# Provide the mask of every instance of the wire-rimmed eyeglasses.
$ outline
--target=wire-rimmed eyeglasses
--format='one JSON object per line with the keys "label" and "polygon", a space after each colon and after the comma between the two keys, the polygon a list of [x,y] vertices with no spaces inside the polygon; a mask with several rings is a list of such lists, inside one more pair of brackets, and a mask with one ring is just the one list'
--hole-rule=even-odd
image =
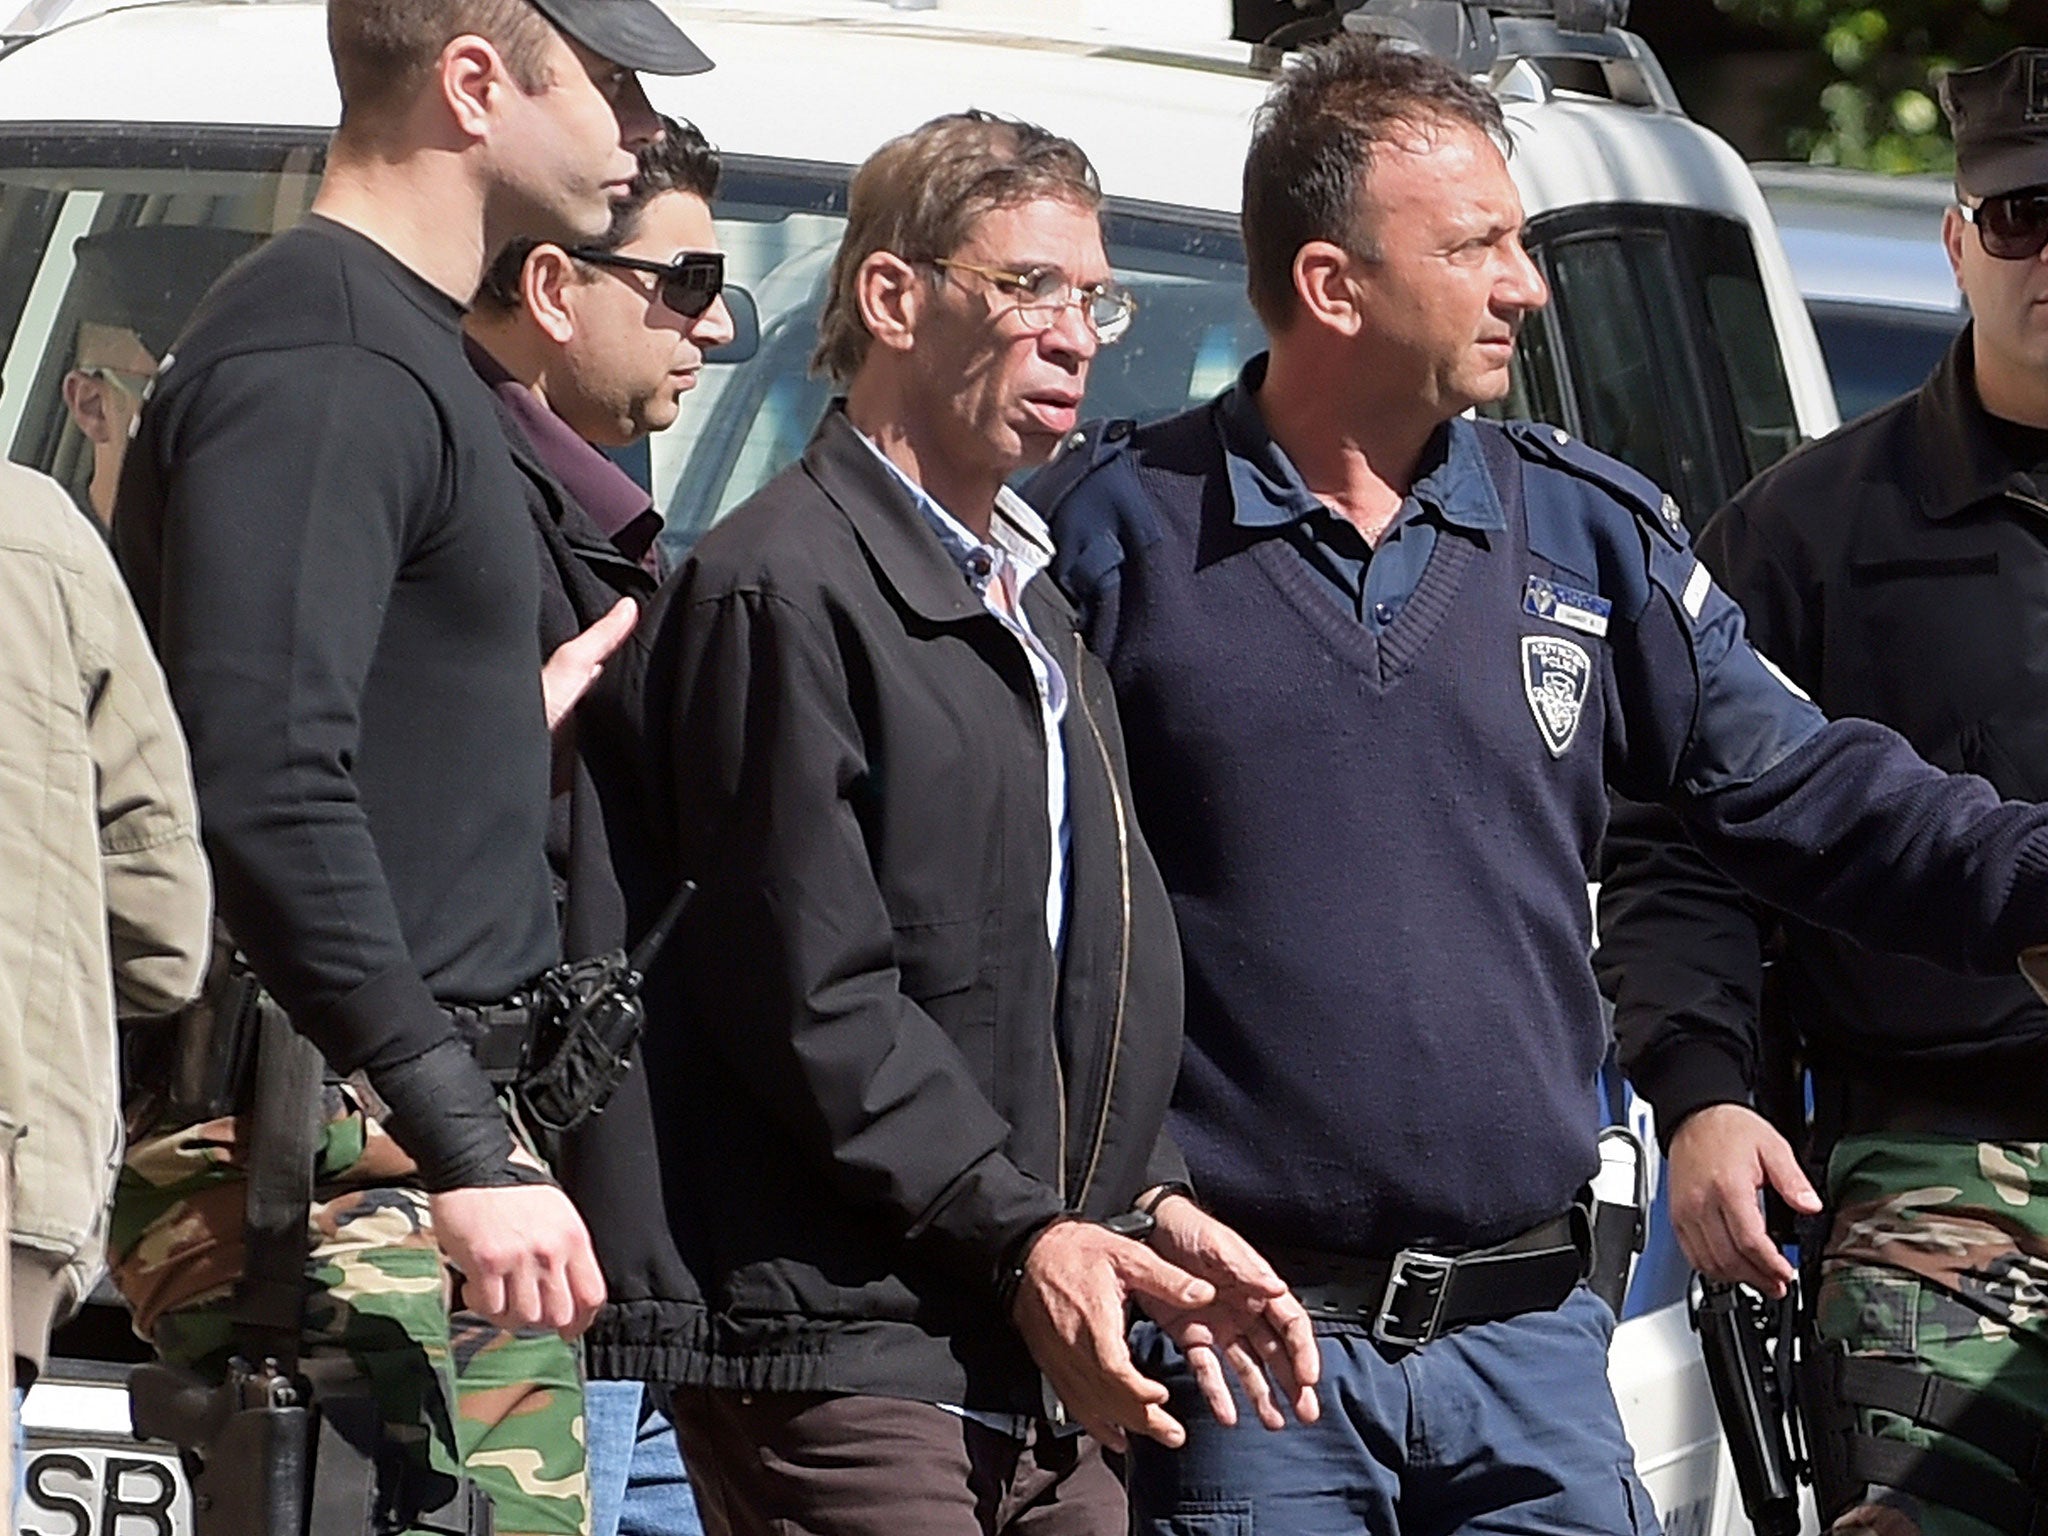
{"label": "wire-rimmed eyeglasses", "polygon": [[943,271],[965,271],[989,280],[1007,297],[1014,300],[1014,310],[1035,333],[1049,330],[1067,308],[1077,308],[1099,345],[1113,345],[1127,333],[1138,306],[1130,291],[1105,283],[1077,286],[1060,267],[1037,266],[1019,271],[992,267],[951,259],[933,259],[929,264]]}

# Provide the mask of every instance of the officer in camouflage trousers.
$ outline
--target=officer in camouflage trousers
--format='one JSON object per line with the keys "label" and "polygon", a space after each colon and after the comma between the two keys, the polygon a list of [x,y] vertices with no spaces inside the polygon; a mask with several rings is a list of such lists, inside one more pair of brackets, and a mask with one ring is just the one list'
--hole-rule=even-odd
{"label": "officer in camouflage trousers", "polygon": [[[533,986],[562,956],[545,850],[552,732],[632,625],[630,604],[542,660],[539,577],[521,486],[488,389],[465,360],[459,323],[488,253],[520,234],[574,240],[602,236],[641,146],[661,132],[632,71],[695,72],[709,63],[648,0],[335,0],[327,16],[343,114],[309,218],[230,270],[211,290],[149,386],[116,496],[113,538],[190,739],[201,819],[225,925],[291,1026],[266,1018],[252,1088],[185,1096],[132,1143],[111,1246],[115,1275],[166,1362],[233,1384],[228,1357],[296,1354],[328,1416],[374,1439],[376,1531],[472,1529],[481,1512],[459,1479],[489,1496],[498,1533],[580,1533],[587,1525],[581,1383],[574,1340],[606,1296],[586,1229],[507,1106],[534,1020]],[[254,1456],[199,1415],[166,1417],[225,1485],[198,1517],[236,1523],[225,1503],[263,1495]],[[311,1151],[303,1303],[292,1190]]]}
{"label": "officer in camouflage trousers", "polygon": [[[325,1128],[316,1161],[303,1352],[347,1354],[369,1384],[393,1440],[409,1447],[433,1478],[422,1485],[426,1501],[466,1470],[489,1492],[500,1532],[576,1533],[587,1525],[582,1385],[574,1352],[548,1327],[506,1329],[453,1303],[448,1270],[413,1163],[347,1084],[323,1088]],[[218,1380],[238,1348],[230,1305],[246,1263],[243,1239],[246,1146],[231,1116],[141,1140],[131,1149],[121,1179],[110,1239],[113,1279],[161,1359]]]}
{"label": "officer in camouflage trousers", "polygon": [[[2038,1412],[2048,1401],[2048,1174],[2042,1141],[1976,1142],[1931,1136],[1871,1134],[1843,1138],[1829,1162],[1830,1233],[1816,1307],[1820,1337],[1844,1342],[1857,1354],[1899,1362]],[[1868,1409],[1871,1432],[1941,1452],[2009,1479],[2011,1470],[1967,1437],[1881,1409]],[[1989,1522],[1923,1505],[1912,1519],[1880,1503],[1858,1516],[1880,1536],[1987,1536]]]}
{"label": "officer in camouflage trousers", "polygon": [[[1622,1062],[1654,1106],[1669,1154],[1672,1215],[1682,1247],[1702,1273],[1782,1295],[1794,1273],[1767,1233],[1757,1195],[1767,1184],[1810,1221],[1803,1241],[1822,1240],[1808,1298],[1821,1345],[1803,1382],[1823,1521],[1884,1536],[1988,1536],[2048,1521],[2048,1487],[2028,1472],[2048,1414],[2048,1010],[2020,979],[1967,979],[1747,905],[1671,825],[1640,809],[1619,808],[1609,835],[1601,901],[1601,978],[1615,1000]],[[2025,49],[1941,83],[1956,139],[1958,196],[1942,234],[1973,322],[1921,390],[1792,455],[1744,490],[1702,533],[1699,555],[1748,613],[1755,642],[1830,714],[1869,716],[1897,728],[1935,765],[1979,774],[2012,799],[2048,800],[2048,659],[2029,641],[2048,616],[2048,551],[2039,532],[2048,501],[2048,49]],[[1826,1215],[1787,1138],[1748,1103],[1779,1093],[1795,1123],[1804,1109],[1795,1074],[1762,1063],[1809,1069],[1814,1093],[1806,1163],[1825,1170]]]}

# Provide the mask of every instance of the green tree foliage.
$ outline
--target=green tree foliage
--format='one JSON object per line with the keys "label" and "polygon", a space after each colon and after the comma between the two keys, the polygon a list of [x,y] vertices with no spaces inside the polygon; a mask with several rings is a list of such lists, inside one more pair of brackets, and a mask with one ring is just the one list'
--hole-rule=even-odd
{"label": "green tree foliage", "polygon": [[1737,19],[1758,25],[1811,52],[1811,62],[1786,113],[1785,152],[1794,158],[1891,172],[1952,169],[1952,151],[1933,85],[1942,70],[1985,63],[2020,43],[2048,41],[2048,0],[1714,0],[1717,6]]}

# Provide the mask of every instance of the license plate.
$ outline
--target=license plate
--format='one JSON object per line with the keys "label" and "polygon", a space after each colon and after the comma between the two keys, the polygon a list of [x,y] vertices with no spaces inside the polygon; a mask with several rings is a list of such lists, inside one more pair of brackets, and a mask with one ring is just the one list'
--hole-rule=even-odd
{"label": "license plate", "polygon": [[193,1536],[192,1500],[177,1458],[142,1446],[113,1448],[85,1444],[31,1445],[26,1458],[20,1529],[26,1536]]}

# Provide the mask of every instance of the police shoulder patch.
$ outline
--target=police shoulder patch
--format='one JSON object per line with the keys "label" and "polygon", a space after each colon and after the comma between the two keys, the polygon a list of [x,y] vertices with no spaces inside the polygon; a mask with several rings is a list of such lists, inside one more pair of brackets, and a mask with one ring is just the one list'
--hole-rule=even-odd
{"label": "police shoulder patch", "polygon": [[1525,635],[1521,637],[1522,668],[1525,694],[1543,740],[1553,758],[1561,758],[1574,740],[1592,678],[1593,662],[1588,652],[1574,641],[1547,635]]}
{"label": "police shoulder patch", "polygon": [[1562,429],[1525,422],[1505,423],[1505,430],[1524,458],[1544,463],[1597,486],[1631,511],[1639,522],[1651,529],[1663,543],[1682,548],[1689,542],[1679,507],[1656,483],[1626,464],[1574,438]]}

